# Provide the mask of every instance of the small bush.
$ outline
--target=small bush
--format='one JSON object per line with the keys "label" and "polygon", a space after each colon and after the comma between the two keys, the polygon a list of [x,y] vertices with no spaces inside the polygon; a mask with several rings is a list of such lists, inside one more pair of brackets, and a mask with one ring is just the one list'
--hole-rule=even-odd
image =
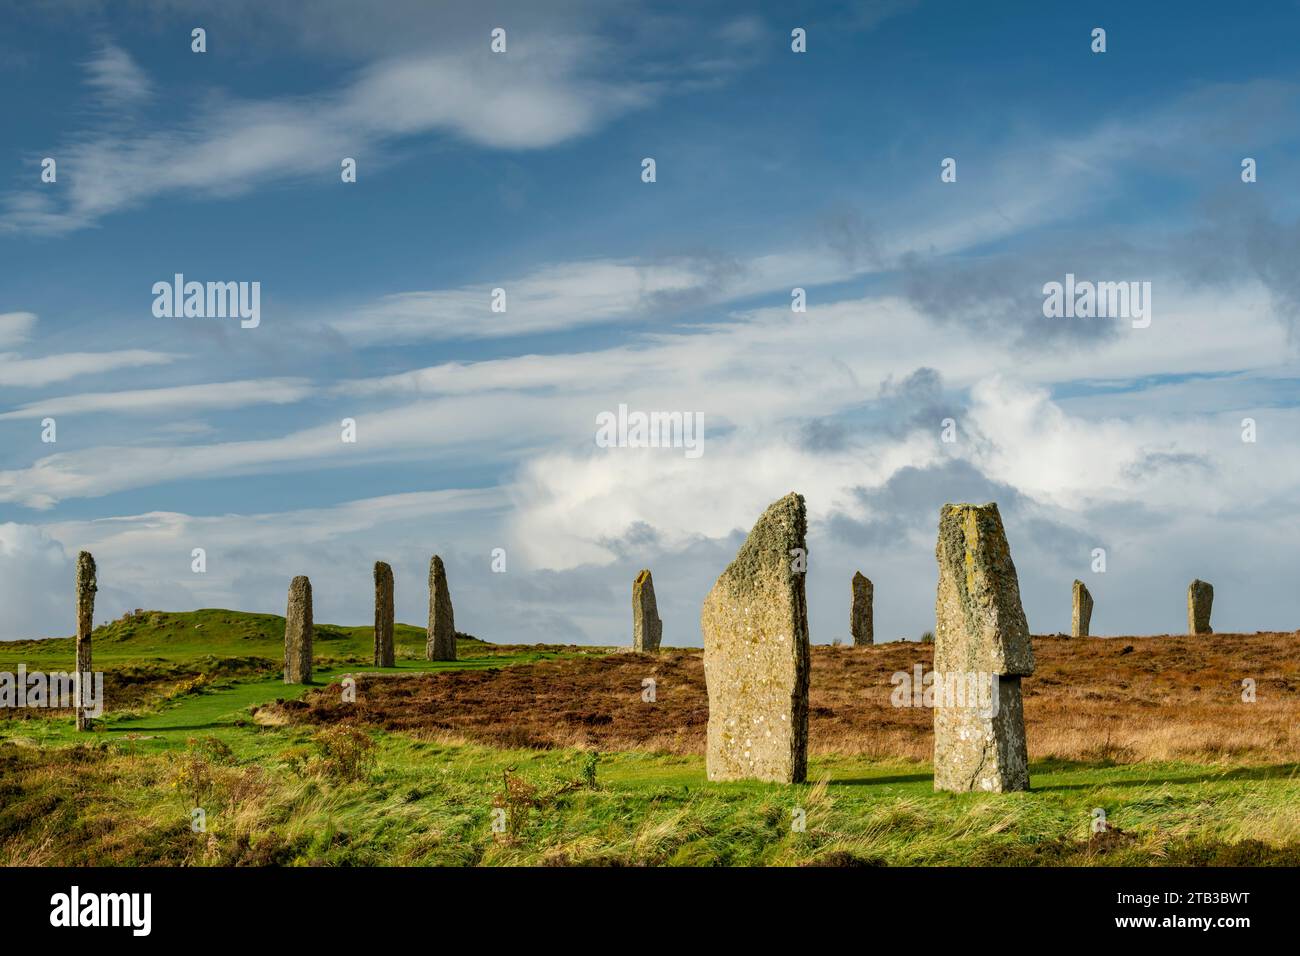
{"label": "small bush", "polygon": [[498,838],[510,842],[517,841],[527,823],[529,811],[540,804],[537,787],[513,773],[514,768],[508,768],[503,771],[503,789],[494,796],[493,805],[494,810],[505,810],[505,831],[494,833]]}
{"label": "small bush", "polygon": [[315,765],[322,775],[332,779],[344,781],[355,781],[363,779],[373,768],[376,758],[374,741],[364,730],[348,724],[340,724],[321,730],[312,738],[321,753]]}
{"label": "small bush", "polygon": [[584,756],[581,771],[581,776],[582,784],[590,789],[597,789],[597,767],[599,760],[601,754],[597,751],[593,750],[588,752]]}

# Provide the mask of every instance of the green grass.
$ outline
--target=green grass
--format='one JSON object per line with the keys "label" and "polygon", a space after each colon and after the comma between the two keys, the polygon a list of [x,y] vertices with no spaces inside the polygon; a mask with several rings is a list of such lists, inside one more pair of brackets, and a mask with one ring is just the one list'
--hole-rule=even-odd
{"label": "green grass", "polygon": [[[1300,863],[1300,779],[1294,766],[1233,769],[1159,763],[1105,768],[1040,762],[1031,768],[1033,792],[1007,795],[934,794],[927,765],[874,763],[844,758],[812,760],[809,785],[708,784],[700,758],[636,753],[600,754],[594,788],[583,783],[583,751],[513,751],[375,732],[376,762],[363,780],[351,782],[302,768],[316,747],[309,727],[247,728],[227,737],[231,756],[213,761],[189,751],[150,752],[135,741],[46,749],[0,744],[0,781],[7,798],[0,812],[0,862],[394,865],[622,864],[783,865],[810,863],[901,865],[1159,864],[1164,863]],[[196,762],[215,783],[200,804],[208,813],[206,834],[188,831],[190,801],[174,785],[181,768]],[[503,798],[505,773],[511,772],[524,798],[506,807],[519,823],[513,835],[492,832],[493,809]],[[1094,807],[1105,808],[1113,832],[1093,838],[1090,827]],[[807,821],[802,833],[792,826],[797,809]]]}
{"label": "green grass", "polygon": [[[934,793],[929,765],[843,757],[811,759],[808,784],[709,783],[700,757],[631,752],[598,755],[593,787],[587,772],[594,755],[578,750],[503,750],[455,739],[369,731],[373,761],[360,780],[347,779],[330,760],[342,739],[310,726],[265,726],[251,719],[251,708],[306,692],[278,677],[283,620],[211,609],[187,614],[146,614],[95,632],[95,665],[118,674],[153,672],[159,697],[142,699],[131,712],[108,713],[89,734],[75,734],[67,714],[0,721],[0,863],[36,865],[249,864],[409,865],[617,864],[622,865],[1017,865],[1300,864],[1300,766],[1203,766],[1183,763],[1093,764],[1040,760],[1031,767],[1032,792],[1002,795]],[[508,648],[462,640],[460,661],[423,662],[423,630],[402,626],[398,671],[499,667],[573,652],[555,648]],[[370,668],[370,630],[323,626],[317,631],[317,686]],[[0,646],[0,653],[33,669],[67,667],[70,640]],[[207,832],[191,833],[189,811],[196,802],[207,811]],[[493,812],[503,806],[513,827],[505,834],[492,831]],[[1106,811],[1108,833],[1091,832],[1094,807]],[[797,810],[807,825],[793,827]]]}
{"label": "green grass", "polygon": [[[155,691],[124,712],[108,712],[95,723],[95,733],[108,740],[139,736],[136,746],[145,751],[182,747],[192,735],[211,736],[232,742],[246,732],[250,709],[276,700],[302,697],[310,688],[306,685],[284,685],[282,677],[284,619],[278,616],[207,609],[187,613],[147,612],[97,628],[92,636],[94,666],[108,675],[127,675]],[[425,630],[399,623],[395,628],[396,666],[381,670],[385,674],[493,668],[550,659],[572,652],[558,647],[493,645],[472,637],[459,636],[457,662],[432,662],[424,660]],[[370,627],[315,626],[313,686],[326,685],[348,674],[373,671],[373,639]],[[21,661],[29,672],[67,670],[74,661],[74,640],[70,638],[0,643],[0,670],[14,671]],[[66,713],[0,722],[0,737],[44,745],[71,744],[80,739]],[[198,674],[204,678],[195,689],[176,689]]]}

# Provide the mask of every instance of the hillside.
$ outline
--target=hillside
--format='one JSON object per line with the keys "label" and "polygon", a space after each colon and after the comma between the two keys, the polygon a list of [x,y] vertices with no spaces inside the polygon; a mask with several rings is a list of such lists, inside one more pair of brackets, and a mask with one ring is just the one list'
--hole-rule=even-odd
{"label": "hillside", "polygon": [[[205,609],[189,612],[139,611],[95,629],[92,636],[95,665],[110,669],[116,664],[164,660],[174,665],[214,658],[264,658],[277,664],[282,661],[285,620],[283,616],[218,609]],[[0,642],[0,669],[11,670],[21,661],[29,668],[65,669],[71,666],[74,655],[73,637]],[[358,663],[372,659],[373,639],[371,626],[345,627],[319,623],[315,625],[314,649],[318,660]],[[398,623],[395,627],[396,652],[399,659],[424,658],[425,628]],[[458,646],[473,654],[488,652],[492,645],[466,634],[458,634]]]}

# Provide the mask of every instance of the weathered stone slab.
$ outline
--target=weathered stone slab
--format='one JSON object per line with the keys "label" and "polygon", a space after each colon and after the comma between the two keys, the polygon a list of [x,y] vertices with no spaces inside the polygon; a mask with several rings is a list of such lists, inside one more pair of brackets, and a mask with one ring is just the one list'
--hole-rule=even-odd
{"label": "weathered stone slab", "polygon": [[1212,585],[1206,582],[1196,579],[1189,585],[1187,598],[1189,635],[1210,634],[1214,632],[1210,623],[1214,592]]}
{"label": "weathered stone slab", "polygon": [[850,623],[852,639],[855,646],[873,645],[874,641],[873,614],[873,605],[874,587],[871,581],[859,572],[855,572],[852,582],[852,602]]}
{"label": "weathered stone slab", "polygon": [[648,569],[643,569],[634,580],[632,595],[633,617],[633,652],[656,653],[659,649],[662,632],[662,622],[658,615],[652,576]]}
{"label": "weathered stone slab", "polygon": [[1089,637],[1090,621],[1094,603],[1092,596],[1084,583],[1076,579],[1073,583],[1071,633],[1073,637]]}
{"label": "weathered stone slab", "polygon": [[935,639],[935,679],[948,688],[977,688],[981,693],[937,693],[934,720],[934,785],[936,790],[1000,792],[1029,789],[1027,749],[1019,678],[1033,673],[1034,660],[1027,622],[1021,604],[1017,577],[996,503],[984,505],[945,505],[941,512],[936,556],[939,568]]}
{"label": "weathered stone slab", "polygon": [[722,573],[704,602],[700,623],[704,640],[704,666],[709,702],[707,777],[715,781],[746,779],[798,783],[806,780],[808,703],[810,655],[804,576],[806,565],[806,514],[803,496],[792,493],[772,504],[759,519],[731,565]]}
{"label": "weathered stone slab", "polygon": [[90,552],[82,551],[78,555],[76,578],[77,627],[75,647],[76,671],[74,676],[75,712],[75,724],[78,731],[88,730],[91,722],[84,705],[88,700],[89,688],[86,684],[93,672],[92,641],[95,596],[97,592],[97,567]]}
{"label": "weathered stone slab", "polygon": [[283,682],[287,684],[306,684],[312,681],[313,646],[314,634],[312,591],[309,579],[305,576],[297,576],[292,580],[289,590],[286,618],[284,671]]}
{"label": "weathered stone slab", "polygon": [[374,566],[375,606],[374,641],[374,665],[380,667],[395,667],[394,630],[394,579],[391,566],[384,562],[376,562]]}
{"label": "weathered stone slab", "polygon": [[454,661],[457,657],[457,652],[453,611],[444,564],[439,556],[435,555],[431,558],[429,574],[429,611],[426,644],[426,659],[432,661]]}
{"label": "weathered stone slab", "polygon": [[1017,578],[997,506],[993,502],[983,506],[965,504],[942,507],[936,556],[939,564],[939,584],[936,607],[935,668],[941,671],[975,671],[1008,676],[1025,676],[1033,673],[1034,659],[1027,622],[1022,607]]}

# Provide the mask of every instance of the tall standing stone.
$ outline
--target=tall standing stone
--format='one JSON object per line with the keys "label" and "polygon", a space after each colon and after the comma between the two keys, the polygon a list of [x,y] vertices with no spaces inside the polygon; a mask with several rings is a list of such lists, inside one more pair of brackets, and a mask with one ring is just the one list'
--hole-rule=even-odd
{"label": "tall standing stone", "polygon": [[1212,585],[1206,582],[1196,579],[1189,585],[1187,598],[1188,620],[1188,633],[1194,635],[1214,633],[1210,624],[1214,591]]}
{"label": "tall standing stone", "polygon": [[1094,604],[1092,596],[1084,583],[1077,579],[1073,582],[1072,605],[1071,632],[1072,637],[1088,637],[1090,630],[1090,619]]}
{"label": "tall standing stone", "polygon": [[435,555],[431,560],[429,572],[429,611],[426,644],[426,659],[432,661],[455,661],[457,657],[455,630],[452,606],[444,564],[439,556]]}
{"label": "tall standing stone", "polygon": [[[1027,622],[1021,604],[1017,577],[996,503],[982,506],[947,504],[941,511],[936,556],[939,565],[934,660],[937,682],[943,680],[945,693],[937,693],[934,715],[934,786],[936,790],[1002,792],[1029,789],[1028,763],[1021,695],[1021,678],[1034,672],[1034,659]],[[952,691],[978,687],[983,693],[965,693],[960,700]]]}
{"label": "tall standing stone", "polygon": [[854,646],[865,646],[874,644],[873,613],[873,605],[874,587],[871,581],[859,572],[855,572],[852,581],[852,600],[850,626]]}
{"label": "tall standing stone", "polygon": [[662,622],[658,615],[652,576],[648,569],[642,569],[634,581],[632,592],[633,624],[633,648],[634,652],[651,653],[658,653],[662,632]]}
{"label": "tall standing stone", "polygon": [[309,684],[312,680],[314,627],[313,618],[312,589],[309,579],[305,576],[296,576],[289,587],[285,634],[283,683],[288,684]]}
{"label": "tall standing stone", "polygon": [[97,569],[93,557],[89,552],[81,551],[78,556],[76,573],[77,627],[75,647],[76,671],[74,678],[75,710],[75,724],[78,731],[88,730],[91,722],[86,711],[86,696],[89,692],[88,682],[92,679],[92,641],[95,595],[97,591]]}
{"label": "tall standing stone", "polygon": [[395,667],[394,632],[394,579],[391,566],[384,562],[376,562],[374,566],[375,606],[374,641],[374,664],[378,667]]}
{"label": "tall standing stone", "polygon": [[701,618],[709,709],[707,740],[707,777],[715,781],[746,779],[792,783],[806,780],[810,653],[804,575],[807,560],[805,501],[793,492],[772,504],[761,516],[735,558],[719,578],[704,602]]}

